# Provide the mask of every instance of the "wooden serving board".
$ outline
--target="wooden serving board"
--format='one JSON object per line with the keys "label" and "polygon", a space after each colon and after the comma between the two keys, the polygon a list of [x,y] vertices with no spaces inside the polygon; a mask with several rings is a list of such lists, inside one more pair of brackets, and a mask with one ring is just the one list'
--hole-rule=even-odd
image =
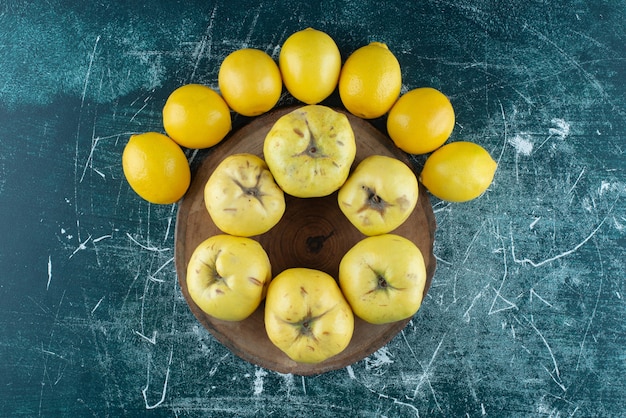
{"label": "wooden serving board", "polygon": [[[211,236],[222,233],[212,221],[205,207],[203,194],[205,184],[217,165],[229,154],[250,153],[263,157],[263,144],[266,135],[278,118],[298,107],[277,109],[254,120],[231,135],[207,155],[194,174],[191,185],[178,209],[175,239],[175,264],[181,289],[190,309],[204,327],[219,341],[242,359],[270,370],[301,375],[314,375],[345,367],[368,356],[385,345],[404,328],[410,319],[383,325],[370,324],[355,317],[355,330],[349,346],[341,353],[321,363],[306,364],[293,361],[272,344],[267,336],[264,325],[264,303],[245,321],[231,322],[218,320],[204,313],[189,296],[186,283],[187,264],[196,246]],[[337,278],[340,260],[351,247],[364,237],[347,219],[339,209],[336,192],[329,196],[321,198],[299,199],[286,194],[286,211],[280,222],[268,232],[252,238],[260,242],[269,255],[273,276],[288,268],[303,267],[321,270]],[[436,265],[432,250],[436,225],[432,207],[424,187],[420,184],[418,204],[408,220],[393,232],[412,240],[422,252],[427,269],[425,296],[430,286]],[[357,151],[353,168],[367,156],[375,154],[396,157],[411,166],[407,156],[396,147],[391,140],[367,122],[340,109],[335,109],[347,115],[356,136]]]}

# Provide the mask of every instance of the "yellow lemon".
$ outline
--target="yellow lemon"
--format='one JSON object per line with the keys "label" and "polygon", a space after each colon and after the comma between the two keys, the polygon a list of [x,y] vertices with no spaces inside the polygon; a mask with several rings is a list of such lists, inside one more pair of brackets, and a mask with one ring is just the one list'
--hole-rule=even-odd
{"label": "yellow lemon", "polygon": [[213,146],[221,141],[231,129],[231,120],[230,109],[224,100],[219,94],[209,87],[197,84],[187,84],[176,89],[169,96],[163,109],[163,122],[165,130],[171,139],[183,147],[201,149]]}
{"label": "yellow lemon", "polygon": [[421,182],[433,195],[443,200],[454,202],[462,202],[471,200],[479,196],[488,188],[492,181],[496,170],[497,164],[483,147],[474,143],[460,141],[447,144],[438,149],[427,158],[420,176]]}
{"label": "yellow lemon", "polygon": [[246,48],[232,52],[222,62],[218,75],[218,82],[221,94],[232,110],[244,116],[256,116],[264,113],[273,108],[279,100],[282,90],[282,80],[279,67],[269,55],[263,51],[251,48]]}
{"label": "yellow lemon", "polygon": [[377,118],[387,113],[400,95],[401,83],[401,69],[397,59],[384,43],[373,42],[354,51],[348,58],[342,68],[338,84],[340,97],[347,110],[356,116],[367,119]]}
{"label": "yellow lemon", "polygon": [[408,153],[415,154],[425,154],[435,150],[445,143],[454,129],[455,117],[454,110],[448,98],[438,90],[428,87],[423,87],[412,90],[402,95],[392,107],[387,118],[387,128],[389,136],[399,148]]}
{"label": "yellow lemon", "polygon": [[341,69],[341,55],[335,42],[328,34],[312,28],[309,28],[296,32],[289,36],[282,46],[279,57],[279,65],[286,88],[295,98],[307,104],[317,104],[329,96],[336,89]]}
{"label": "yellow lemon", "polygon": [[150,132],[131,136],[123,151],[122,158],[122,165],[124,174],[132,189],[142,198],[152,203],[161,204],[168,204],[176,202],[183,197],[190,184],[190,168],[186,157],[180,146],[167,136],[156,132]]}

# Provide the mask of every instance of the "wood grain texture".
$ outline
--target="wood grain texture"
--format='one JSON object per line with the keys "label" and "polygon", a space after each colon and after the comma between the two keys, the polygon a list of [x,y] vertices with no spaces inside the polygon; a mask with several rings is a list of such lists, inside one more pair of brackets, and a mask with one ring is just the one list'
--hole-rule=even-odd
{"label": "wood grain texture", "polygon": [[[263,145],[266,134],[280,117],[298,107],[277,109],[253,121],[231,135],[218,147],[205,158],[194,175],[192,183],[179,208],[176,223],[175,256],[180,288],[191,310],[202,325],[235,354],[252,363],[277,372],[304,375],[315,375],[344,367],[363,359],[383,346],[405,327],[410,318],[389,324],[373,325],[355,317],[355,330],[351,342],[344,351],[329,359],[317,364],[306,364],[293,361],[271,343],[266,333],[263,320],[264,303],[246,320],[234,322],[218,320],[204,313],[189,296],[186,283],[187,264],[193,252],[200,243],[211,236],[222,233],[213,222],[206,209],[203,195],[206,182],[217,166],[227,156],[239,153],[250,153],[263,158]],[[336,192],[326,197],[301,199],[286,194],[286,210],[280,222],[268,232],[252,238],[260,242],[269,255],[273,276],[288,268],[303,267],[321,270],[337,278],[341,258],[352,246],[365,237],[348,220],[339,209]],[[436,261],[432,253],[436,223],[428,195],[421,185],[418,204],[406,222],[392,232],[410,239],[421,249],[427,269],[426,295],[435,271]],[[384,155],[397,158],[411,166],[407,157],[394,146],[391,140],[363,120],[353,116],[344,110],[336,109],[348,117],[356,137],[357,151],[353,167],[369,155]]]}

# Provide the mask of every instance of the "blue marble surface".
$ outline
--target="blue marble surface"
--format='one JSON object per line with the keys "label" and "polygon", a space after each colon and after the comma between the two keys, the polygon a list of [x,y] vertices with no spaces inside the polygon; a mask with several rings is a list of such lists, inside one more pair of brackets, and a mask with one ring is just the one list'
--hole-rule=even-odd
{"label": "blue marble surface", "polygon": [[[482,416],[613,417],[626,415],[626,287],[626,170],[626,1],[451,1],[393,2],[385,1],[261,2],[28,2],[13,0],[0,3],[0,357],[0,416],[231,416],[478,417]],[[174,265],[175,205],[149,205],[129,189],[121,168],[121,152],[131,133],[162,130],[161,109],[171,90],[190,81],[217,88],[218,67],[227,54],[242,47],[261,48],[277,60],[281,44],[292,32],[312,26],[333,36],[345,58],[355,49],[371,41],[386,42],[402,66],[403,92],[422,86],[436,87],[450,97],[458,119],[450,141],[467,140],[483,145],[499,164],[492,187],[480,198],[467,203],[448,203],[431,198],[438,224],[435,247],[438,266],[428,298],[406,328],[380,351],[344,369],[312,377],[279,374],[244,362],[224,348],[192,316],[178,286]],[[193,167],[209,151],[186,150]],[[250,120],[233,114],[235,129]],[[297,103],[285,92],[279,105]],[[336,93],[324,103],[341,105]],[[424,157],[411,157],[419,170]],[[384,118],[371,123],[384,130]]]}

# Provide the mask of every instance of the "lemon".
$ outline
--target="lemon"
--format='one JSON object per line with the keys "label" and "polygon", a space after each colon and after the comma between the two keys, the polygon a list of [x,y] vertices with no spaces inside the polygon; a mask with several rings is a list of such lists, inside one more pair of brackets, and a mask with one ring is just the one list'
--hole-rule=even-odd
{"label": "lemon", "polygon": [[131,136],[123,151],[122,158],[122,165],[124,174],[132,189],[142,198],[152,203],[161,204],[168,204],[176,202],[184,195],[190,184],[190,168],[186,157],[180,146],[167,136],[156,132],[149,132]]}
{"label": "lemon", "polygon": [[471,200],[479,196],[488,188],[492,181],[496,170],[497,164],[486,150],[479,145],[471,142],[458,141],[447,144],[436,150],[427,158],[420,176],[421,181],[431,194],[443,200],[454,202],[462,202]]}
{"label": "lemon", "polygon": [[281,48],[279,59],[279,65],[285,86],[293,97],[307,104],[317,104],[332,94],[337,85],[341,68],[341,57],[338,47],[332,38],[324,32],[312,28],[308,28],[294,33],[288,37]]}
{"label": "lemon", "polygon": [[338,84],[340,97],[347,110],[356,116],[366,119],[378,118],[388,112],[400,95],[401,83],[401,69],[397,59],[384,43],[373,42],[354,51],[345,62],[341,72]]}
{"label": "lemon", "polygon": [[208,148],[220,142],[231,129],[231,120],[230,109],[222,97],[210,87],[198,84],[186,84],[173,91],[168,98],[163,109],[163,125],[168,136],[182,146],[189,148]]}
{"label": "lemon", "polygon": [[251,48],[245,48],[233,52],[224,59],[219,69],[218,78],[219,89],[225,100],[232,110],[242,115],[251,117],[265,113],[274,107],[279,100],[282,90],[282,80],[279,67],[269,55],[263,51]]}
{"label": "lemon", "polygon": [[449,99],[441,92],[433,88],[425,87],[414,89],[402,95],[392,107],[387,118],[387,128],[389,136],[399,148],[408,153],[415,154],[423,154],[431,152],[443,145],[452,132],[455,122],[455,113]]}

